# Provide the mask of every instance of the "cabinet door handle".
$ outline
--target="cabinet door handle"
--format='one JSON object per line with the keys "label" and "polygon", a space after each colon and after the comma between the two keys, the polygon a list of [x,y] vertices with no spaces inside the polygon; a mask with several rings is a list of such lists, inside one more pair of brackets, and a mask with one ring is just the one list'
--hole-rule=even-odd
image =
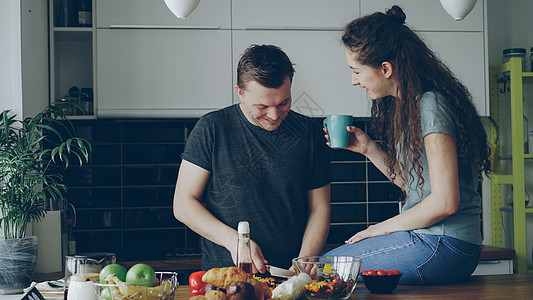
{"label": "cabinet door handle", "polygon": [[209,29],[211,30],[216,29],[220,29],[220,27],[218,26],[206,26],[184,25],[132,25],[122,24],[118,25],[110,25],[109,29]]}
{"label": "cabinet door handle", "polygon": [[307,27],[285,26],[252,26],[250,27],[246,27],[243,29],[248,30],[283,30],[302,31],[341,31],[344,29],[340,27]]}

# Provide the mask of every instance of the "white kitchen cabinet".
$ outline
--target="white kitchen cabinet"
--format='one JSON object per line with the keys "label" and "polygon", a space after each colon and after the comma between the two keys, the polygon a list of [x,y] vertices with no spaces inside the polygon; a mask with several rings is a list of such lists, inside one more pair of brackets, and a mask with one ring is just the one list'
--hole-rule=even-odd
{"label": "white kitchen cabinet", "polygon": [[504,275],[513,274],[513,260],[509,259],[507,260],[489,260],[479,261],[478,265],[475,270],[472,274],[472,276],[487,275]]}
{"label": "white kitchen cabinet", "polygon": [[104,28],[114,27],[125,28],[134,28],[138,27],[145,28],[156,28],[160,27],[171,28],[187,27],[220,28],[229,29],[231,25],[230,4],[230,0],[202,0],[194,11],[185,19],[177,19],[167,7],[163,0],[96,0],[96,12],[97,28]]}
{"label": "white kitchen cabinet", "polygon": [[365,15],[377,12],[384,12],[394,5],[398,5],[406,13],[406,23],[412,30],[437,31],[483,31],[484,11],[483,13],[484,0],[478,0],[472,11],[461,21],[455,21],[443,8],[439,0],[361,0],[361,15]]}
{"label": "white kitchen cabinet", "polygon": [[[52,103],[63,97],[68,95],[70,87],[77,87],[87,94],[87,101],[81,101],[77,104],[83,109],[83,113],[78,109],[69,110],[67,113],[71,119],[91,119],[96,117],[95,113],[97,102],[93,95],[93,91],[95,88],[95,59],[94,55],[95,45],[95,38],[94,15],[91,14],[90,24],[80,28],[80,24],[75,24],[76,6],[71,3],[65,9],[65,2],[55,0],[49,1],[49,41],[50,55],[49,59],[50,75],[50,99]],[[94,0],[89,2],[92,8],[94,4]]]}
{"label": "white kitchen cabinet", "polygon": [[231,32],[227,30],[190,30],[118,29],[98,29],[97,57],[98,79],[98,96],[99,102],[98,117],[197,117],[209,111],[231,105],[233,88],[231,77],[232,64],[231,45]]}
{"label": "white kitchen cabinet", "polygon": [[334,28],[338,30],[342,29],[347,23],[359,16],[359,0],[336,0],[332,1],[316,0],[271,0],[267,1],[261,0],[232,0],[232,23],[233,29],[293,29],[298,28],[329,29]]}
{"label": "white kitchen cabinet", "polygon": [[[234,85],[236,81],[236,65],[244,50],[252,44],[273,44],[279,46],[289,57],[295,66],[295,72],[292,87],[292,109],[305,115],[313,117],[320,117],[330,114],[350,114],[356,116],[363,116],[368,115],[368,104],[359,87],[352,87],[351,82],[351,72],[345,61],[344,47],[340,39],[342,32],[338,31],[258,30],[233,31]],[[234,93],[235,103],[239,103],[238,97]]]}
{"label": "white kitchen cabinet", "polygon": [[483,115],[488,115],[488,110],[486,88],[485,64],[486,60],[484,48],[484,38],[482,32],[421,32],[420,34],[430,49],[432,49],[451,70],[463,83],[469,90],[473,98],[478,114]]}

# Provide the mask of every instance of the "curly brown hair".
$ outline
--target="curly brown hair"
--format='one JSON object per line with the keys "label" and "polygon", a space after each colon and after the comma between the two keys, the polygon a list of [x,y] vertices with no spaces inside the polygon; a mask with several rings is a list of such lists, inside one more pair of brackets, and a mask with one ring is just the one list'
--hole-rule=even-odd
{"label": "curly brown hair", "polygon": [[[421,134],[419,99],[424,92],[433,91],[443,95],[448,107],[452,109],[457,127],[457,136],[456,143],[460,167],[469,167],[474,161],[480,173],[484,171],[488,175],[490,171],[489,155],[490,151],[485,130],[473,104],[471,95],[467,89],[426,45],[417,34],[404,24],[406,16],[401,8],[395,5],[384,13],[379,12],[354,20],[346,26],[342,40],[347,49],[354,54],[358,62],[376,68],[380,67],[384,61],[391,63],[396,71],[399,87],[399,98],[389,96],[372,101],[371,117],[371,130],[375,137],[382,140],[382,149],[387,152],[386,163],[390,178],[394,179],[398,175],[404,176],[405,182],[414,180],[413,169],[416,175],[418,189],[425,183],[422,177],[423,168],[420,159],[423,153]],[[395,174],[393,166],[400,163],[401,174]]]}

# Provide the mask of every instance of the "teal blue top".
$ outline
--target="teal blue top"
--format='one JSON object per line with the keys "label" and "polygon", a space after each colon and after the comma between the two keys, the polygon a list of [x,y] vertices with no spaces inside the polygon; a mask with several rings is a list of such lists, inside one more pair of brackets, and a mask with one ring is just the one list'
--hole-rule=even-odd
{"label": "teal blue top", "polygon": [[[429,227],[415,230],[414,232],[438,235],[444,235],[459,239],[473,244],[480,245],[482,241],[481,232],[481,197],[477,191],[478,183],[478,173],[476,165],[473,161],[468,169],[459,167],[459,182],[460,200],[458,211],[453,215]],[[453,116],[452,110],[447,106],[442,95],[434,92],[427,92],[422,95],[420,102],[420,106],[421,130],[422,138],[431,133],[442,133],[450,136],[457,140],[457,131]],[[427,196],[431,194],[431,190],[427,158],[424,147],[424,151],[421,160],[423,171],[422,175],[425,181],[423,187],[422,192],[416,188],[416,175],[414,180],[410,180],[406,186],[406,202],[402,209],[402,212],[409,210]],[[472,180],[468,181],[465,175],[467,172],[471,173]]]}

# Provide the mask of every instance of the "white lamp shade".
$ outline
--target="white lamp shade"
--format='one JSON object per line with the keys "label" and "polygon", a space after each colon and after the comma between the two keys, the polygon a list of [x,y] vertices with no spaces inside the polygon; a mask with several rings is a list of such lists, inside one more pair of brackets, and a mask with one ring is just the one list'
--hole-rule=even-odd
{"label": "white lamp shade", "polygon": [[194,10],[198,5],[200,1],[201,0],[164,0],[164,1],[167,6],[176,17],[180,19],[185,19],[188,15],[194,11]]}
{"label": "white lamp shade", "polygon": [[474,7],[477,1],[478,0],[440,0],[443,7],[449,15],[453,17],[457,21],[459,21],[466,17]]}

